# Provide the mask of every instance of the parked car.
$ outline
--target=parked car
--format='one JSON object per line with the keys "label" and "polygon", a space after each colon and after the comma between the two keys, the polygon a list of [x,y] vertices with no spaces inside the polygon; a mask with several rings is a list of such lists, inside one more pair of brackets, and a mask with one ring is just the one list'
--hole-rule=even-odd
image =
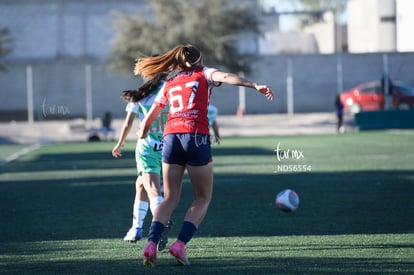
{"label": "parked car", "polygon": [[[345,92],[340,94],[340,99],[344,106],[344,109],[349,111],[352,113],[357,113],[363,111],[374,111],[384,109],[385,103],[384,95],[382,89],[381,81],[370,81],[358,85]],[[392,107],[396,109],[407,109],[414,108],[414,88],[407,84],[399,81],[394,81],[390,89]]]}

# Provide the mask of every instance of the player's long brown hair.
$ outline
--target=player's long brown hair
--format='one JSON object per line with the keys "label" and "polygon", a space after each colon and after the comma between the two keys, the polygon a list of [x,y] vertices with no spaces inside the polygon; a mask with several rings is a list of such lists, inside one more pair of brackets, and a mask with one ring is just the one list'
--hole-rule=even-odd
{"label": "player's long brown hair", "polygon": [[147,81],[141,86],[134,90],[126,90],[122,92],[121,98],[128,102],[137,102],[147,97],[148,96],[156,89],[160,86],[162,81],[165,80],[169,73],[161,72],[154,77]]}
{"label": "player's long brown hair", "polygon": [[159,73],[169,71],[173,71],[177,69],[182,70],[191,70],[199,66],[200,62],[202,58],[201,52],[195,46],[191,45],[178,45],[172,49],[164,54],[159,56],[153,57],[147,57],[139,58],[135,64],[134,73],[136,75],[140,75],[143,77],[153,77]]}

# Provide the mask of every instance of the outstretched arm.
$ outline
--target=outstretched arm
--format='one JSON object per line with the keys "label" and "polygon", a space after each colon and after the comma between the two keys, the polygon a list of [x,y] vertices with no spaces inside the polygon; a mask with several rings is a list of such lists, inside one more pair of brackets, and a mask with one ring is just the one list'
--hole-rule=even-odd
{"label": "outstretched arm", "polygon": [[135,116],[135,114],[131,112],[128,112],[125,119],[124,123],[121,130],[120,136],[117,143],[113,149],[112,152],[113,157],[117,158],[122,156],[121,147],[123,147],[125,143],[126,138],[128,135],[132,127]]}
{"label": "outstretched arm", "polygon": [[274,95],[270,88],[266,85],[257,84],[257,83],[250,81],[235,74],[225,72],[217,71],[213,73],[211,77],[214,82],[221,82],[226,83],[231,85],[242,86],[243,86],[255,89],[261,93],[265,95],[268,100],[273,100]]}
{"label": "outstretched arm", "polygon": [[140,128],[137,133],[138,138],[142,139],[143,138],[147,137],[149,129],[150,129],[152,122],[156,119],[159,114],[163,109],[163,107],[158,106],[154,104],[153,104],[147,115],[142,121],[140,125]]}

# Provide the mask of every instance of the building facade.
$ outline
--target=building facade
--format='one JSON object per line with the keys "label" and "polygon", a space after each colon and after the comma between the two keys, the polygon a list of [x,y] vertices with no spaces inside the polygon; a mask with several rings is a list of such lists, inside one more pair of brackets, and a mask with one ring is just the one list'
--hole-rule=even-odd
{"label": "building facade", "polygon": [[348,5],[348,36],[349,52],[354,53],[381,52],[410,52],[414,51],[414,38],[412,34],[412,29],[414,25],[413,12],[414,14],[414,1],[410,0],[349,0]]}
{"label": "building facade", "polygon": [[5,58],[11,60],[34,59],[46,60],[68,58],[106,58],[109,53],[112,40],[114,36],[113,23],[117,12],[131,13],[145,7],[145,1],[135,0],[119,0],[113,1],[107,0],[103,1],[97,0],[33,0],[29,1],[15,0],[8,1],[0,0],[0,26],[9,28],[13,39],[13,51]]}
{"label": "building facade", "polygon": [[[124,116],[124,103],[119,97],[121,90],[134,88],[143,81],[130,75],[115,74],[106,70],[105,61],[109,54],[114,33],[112,26],[117,12],[132,13],[137,11],[146,12],[148,1],[138,0],[0,0],[0,26],[10,27],[14,40],[14,50],[5,58],[8,63],[8,71],[0,73],[0,113],[27,110],[28,90],[32,89],[34,107],[41,120],[44,108],[56,109],[63,108],[68,116],[85,116],[89,105],[87,91],[92,99],[93,116],[100,116],[109,109],[115,116]],[[312,38],[310,33],[306,34],[307,39],[313,42],[306,48],[303,43],[284,35],[274,35],[269,31],[267,43],[279,43],[286,40],[295,49],[294,53],[287,51],[281,46],[276,46],[279,52],[273,52],[264,44],[259,43],[256,37],[242,35],[239,45],[242,52],[259,54],[252,63],[252,72],[247,77],[270,85],[275,90],[276,100],[270,103],[264,102],[262,96],[250,91],[246,92],[246,113],[283,113],[287,111],[286,85],[288,77],[293,79],[294,99],[294,112],[322,112],[334,110],[333,99],[339,91],[348,89],[361,82],[381,79],[384,66],[382,53],[355,54],[335,53],[318,54],[318,50],[332,50],[333,46],[329,38],[334,32],[332,28],[334,24],[332,18],[328,17],[330,24],[326,30],[326,34],[317,39]],[[390,78],[414,85],[414,53],[397,53],[393,51],[388,56]],[[220,114],[235,114],[238,106],[237,88],[224,84],[212,97],[212,101],[220,110]],[[397,45],[409,51],[412,37],[401,31],[405,35],[399,36],[397,30]],[[400,3],[396,10],[409,11],[411,0],[405,0],[406,9]],[[402,13],[398,20],[411,23],[411,19]],[[320,46],[318,39],[330,41],[326,48]],[[359,0],[359,2],[374,2],[394,0]],[[368,28],[373,24],[368,22],[362,29]],[[362,10],[368,12],[371,8],[367,7]],[[375,51],[375,46],[370,46],[371,51]],[[391,45],[384,42],[383,47]]]}

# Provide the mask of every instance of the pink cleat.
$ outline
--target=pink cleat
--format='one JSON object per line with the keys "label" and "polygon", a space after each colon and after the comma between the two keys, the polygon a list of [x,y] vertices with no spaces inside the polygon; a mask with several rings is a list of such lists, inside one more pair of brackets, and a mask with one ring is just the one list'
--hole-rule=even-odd
{"label": "pink cleat", "polygon": [[177,240],[170,246],[169,250],[170,254],[176,258],[177,262],[178,263],[182,265],[190,265],[190,263],[186,255],[186,245],[181,241]]}
{"label": "pink cleat", "polygon": [[156,253],[157,245],[153,242],[151,241],[150,240],[144,249],[143,256],[143,263],[145,266],[154,267],[156,264]]}

